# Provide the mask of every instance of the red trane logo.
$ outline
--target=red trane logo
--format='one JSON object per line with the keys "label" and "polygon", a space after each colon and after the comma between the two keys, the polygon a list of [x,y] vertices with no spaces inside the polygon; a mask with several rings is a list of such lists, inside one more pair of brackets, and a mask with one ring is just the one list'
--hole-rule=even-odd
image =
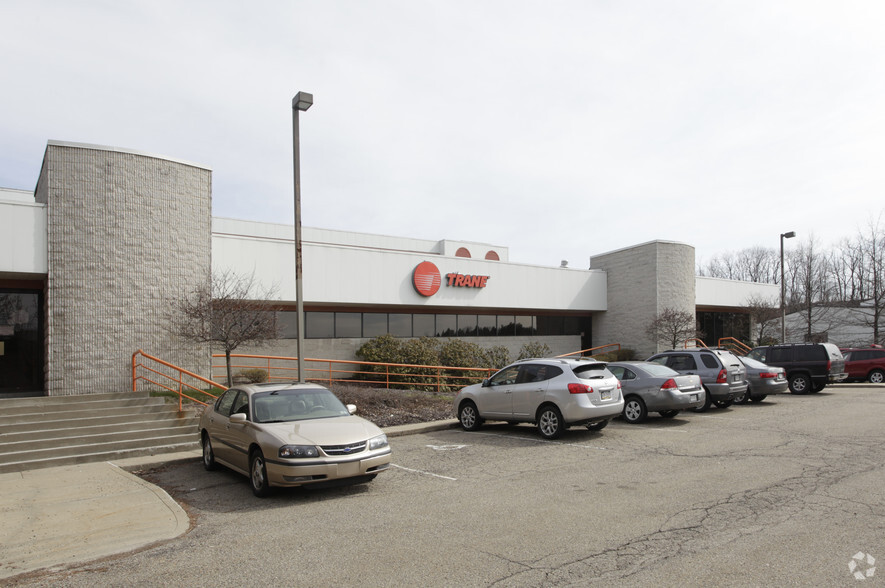
{"label": "red trane logo", "polygon": [[432,296],[437,293],[441,285],[441,275],[437,267],[432,262],[424,261],[415,268],[413,275],[413,283],[415,288],[418,293],[426,297]]}

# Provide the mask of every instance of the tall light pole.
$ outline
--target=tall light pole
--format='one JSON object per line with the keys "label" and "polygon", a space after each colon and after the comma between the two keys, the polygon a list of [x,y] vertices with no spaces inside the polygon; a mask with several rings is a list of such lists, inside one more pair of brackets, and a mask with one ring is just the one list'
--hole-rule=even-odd
{"label": "tall light pole", "polygon": [[785,281],[784,258],[784,239],[796,237],[794,230],[786,233],[780,234],[780,258],[781,280],[781,343],[786,343],[785,328]]}
{"label": "tall light pole", "polygon": [[296,302],[297,336],[297,361],[298,381],[302,383],[306,382],[303,365],[304,316],[302,282],[302,257],[300,163],[299,116],[299,111],[307,111],[313,103],[313,94],[299,91],[292,100],[293,122],[293,156],[294,178],[294,193],[295,247]]}

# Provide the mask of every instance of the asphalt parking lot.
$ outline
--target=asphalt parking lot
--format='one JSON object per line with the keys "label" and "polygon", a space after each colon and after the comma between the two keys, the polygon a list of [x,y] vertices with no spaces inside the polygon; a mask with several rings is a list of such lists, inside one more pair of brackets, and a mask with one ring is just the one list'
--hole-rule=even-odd
{"label": "asphalt parking lot", "polygon": [[[281,490],[268,499],[253,498],[246,479],[229,471],[205,472],[199,462],[169,466],[146,474],[186,507],[194,522],[192,530],[183,537],[133,553],[25,580],[21,585],[84,586],[168,585],[441,586],[734,585],[885,585],[885,568],[871,574],[867,556],[885,558],[885,386],[837,385],[815,395],[774,397],[762,403],[662,419],[655,415],[639,426],[616,421],[599,433],[575,427],[557,441],[543,441],[533,427],[490,424],[474,434],[452,429],[391,439],[395,466],[367,485],[321,490]],[[866,575],[861,584],[854,573]]]}

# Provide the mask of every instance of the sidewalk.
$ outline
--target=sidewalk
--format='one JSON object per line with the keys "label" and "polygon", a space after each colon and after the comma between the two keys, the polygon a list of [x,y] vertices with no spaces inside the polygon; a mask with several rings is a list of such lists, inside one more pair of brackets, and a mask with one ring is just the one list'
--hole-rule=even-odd
{"label": "sidewalk", "polygon": [[[176,538],[190,529],[189,516],[164,490],[132,474],[128,470],[144,469],[174,462],[201,459],[200,450],[186,452],[25,471],[0,475],[0,576],[0,580],[44,568],[60,569],[69,565],[127,552],[158,542]],[[389,438],[453,427],[457,420],[384,428]]]}

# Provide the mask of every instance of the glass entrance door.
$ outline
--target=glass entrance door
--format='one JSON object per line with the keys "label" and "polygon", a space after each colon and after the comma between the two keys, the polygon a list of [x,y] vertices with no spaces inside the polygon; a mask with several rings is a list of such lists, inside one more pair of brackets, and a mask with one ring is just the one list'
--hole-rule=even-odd
{"label": "glass entrance door", "polygon": [[14,393],[39,392],[43,390],[43,348],[42,325],[42,291],[0,289],[0,395]]}

